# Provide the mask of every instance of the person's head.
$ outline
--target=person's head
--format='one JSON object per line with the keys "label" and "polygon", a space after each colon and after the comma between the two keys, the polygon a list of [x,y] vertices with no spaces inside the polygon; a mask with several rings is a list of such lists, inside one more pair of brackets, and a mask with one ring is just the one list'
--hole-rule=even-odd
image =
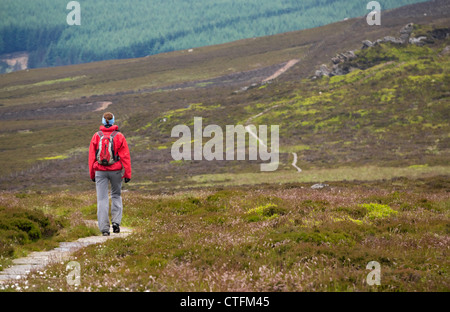
{"label": "person's head", "polygon": [[111,126],[113,125],[115,121],[113,113],[107,112],[103,114],[102,123],[105,126]]}

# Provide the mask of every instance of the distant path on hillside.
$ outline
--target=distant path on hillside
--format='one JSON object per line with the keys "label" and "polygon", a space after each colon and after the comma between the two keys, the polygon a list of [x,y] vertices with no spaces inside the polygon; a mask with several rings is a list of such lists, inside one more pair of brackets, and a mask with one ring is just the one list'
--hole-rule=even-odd
{"label": "distant path on hillside", "polygon": [[296,168],[298,172],[302,172],[301,168],[300,168],[296,165],[297,163],[297,153],[293,152],[292,153],[294,158],[292,163],[292,167],[293,165],[295,169]]}
{"label": "distant path on hillside", "polygon": [[278,70],[272,75],[262,81],[264,83],[268,81],[272,80],[276,78],[285,72],[301,60],[297,59],[294,59],[289,61],[283,66],[283,67]]}
{"label": "distant path on hillside", "polygon": [[105,101],[103,102],[99,102],[99,104],[100,106],[94,110],[95,112],[105,110],[108,106],[112,104],[112,102],[109,102]]}
{"label": "distant path on hillside", "polygon": [[280,105],[275,105],[271,107],[270,107],[259,113],[255,115],[248,118],[245,124],[245,129],[248,133],[254,137],[264,146],[266,146],[266,144],[258,137],[256,133],[255,134],[249,126],[252,120],[266,113],[272,109],[277,107]]}
{"label": "distant path on hillside", "polygon": [[259,117],[264,114],[273,109],[279,106],[279,104],[272,106],[257,114],[248,118],[245,124],[245,125],[249,125],[252,120]]}
{"label": "distant path on hillside", "polygon": [[95,111],[96,112],[104,110],[110,105],[112,104],[112,102],[104,101],[99,101],[86,103],[82,103],[76,104],[64,102],[62,100],[62,103],[57,101],[56,105],[36,108],[36,107],[31,108],[24,106],[15,107],[12,112],[10,107],[4,107],[0,108],[0,120],[33,120],[40,117],[47,118],[51,116],[63,115],[69,113],[79,113]]}
{"label": "distant path on hillside", "polygon": [[[257,139],[263,146],[267,147],[265,143],[258,137],[256,133],[252,131],[251,127],[249,125],[252,120],[258,117],[279,106],[280,105],[274,105],[255,115],[248,118],[245,124],[245,130],[251,135]],[[298,157],[297,158],[297,153],[293,152],[292,153],[292,154],[294,158],[292,164],[292,165],[298,172],[302,172],[301,167],[300,169],[297,165],[297,161]],[[292,67],[296,62],[289,66]]]}
{"label": "distant path on hillside", "polygon": [[[38,270],[42,270],[48,265],[52,263],[70,260],[70,257],[72,253],[84,247],[94,244],[103,243],[110,239],[125,237],[132,233],[132,229],[125,227],[121,227],[121,232],[116,234],[112,232],[110,236],[93,236],[81,238],[72,242],[62,242],[59,247],[49,251],[35,252],[30,253],[27,257],[18,258],[13,260],[13,265],[0,272],[0,284],[13,280],[16,280],[24,277],[31,272],[37,272]],[[95,225],[96,227],[97,222],[93,220],[87,220],[84,222],[88,225]]]}
{"label": "distant path on hillside", "polygon": [[[245,130],[251,135],[257,139],[260,143],[262,145],[266,147],[267,147],[265,143],[258,137],[256,133],[252,131],[251,127],[248,124],[246,127],[245,125]],[[292,164],[292,165],[298,172],[302,172],[301,167],[300,169],[297,165],[297,153],[293,152],[292,153],[292,154],[294,158]]]}
{"label": "distant path on hillside", "polygon": [[257,139],[260,143],[262,145],[266,147],[267,147],[264,141],[263,141],[258,137],[256,133],[255,134],[249,126],[245,126],[245,130],[251,135]]}
{"label": "distant path on hillside", "polygon": [[[157,91],[173,91],[187,89],[206,88],[228,86],[240,86],[253,84],[257,85],[268,82],[280,76],[299,61],[298,59],[293,59],[289,61],[251,70],[237,72],[209,79],[190,81],[171,85],[135,90],[122,91],[112,94],[104,94],[100,96],[103,98],[114,96],[149,93]],[[76,104],[70,103],[66,101],[58,101],[46,107],[25,107],[27,106],[16,107],[12,112],[9,107],[0,107],[0,120],[12,120],[35,119],[39,117],[46,117],[57,115],[71,113],[80,113],[90,111],[98,112],[106,109],[113,102],[107,101],[96,101]],[[98,94],[95,98],[99,98]]]}
{"label": "distant path on hillside", "polygon": [[293,59],[289,61],[268,66],[246,71],[241,71],[208,79],[191,81],[165,86],[156,87],[137,90],[124,91],[113,94],[108,94],[104,96],[112,96],[134,94],[150,93],[157,91],[167,91],[200,88],[205,88],[251,84],[259,84],[267,82],[280,76],[301,60],[297,59]]}

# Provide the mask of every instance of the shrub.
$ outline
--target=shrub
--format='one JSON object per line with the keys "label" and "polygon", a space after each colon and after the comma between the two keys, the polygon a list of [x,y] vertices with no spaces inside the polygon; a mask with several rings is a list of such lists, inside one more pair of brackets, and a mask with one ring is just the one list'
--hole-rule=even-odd
{"label": "shrub", "polygon": [[42,236],[41,232],[38,226],[35,222],[25,218],[16,218],[9,219],[9,223],[14,227],[26,233],[30,239],[34,241],[38,239]]}
{"label": "shrub", "polygon": [[0,256],[9,257],[14,253],[15,246],[27,244],[31,242],[35,242],[44,237],[50,237],[57,233],[60,227],[60,225],[51,217],[36,209],[27,209],[16,207],[12,208],[0,207]]}
{"label": "shrub", "polygon": [[251,209],[246,212],[247,215],[249,215],[248,220],[249,221],[251,222],[263,220],[268,220],[276,218],[281,214],[284,214],[284,210],[280,208],[279,209],[277,205],[270,203],[268,203],[268,204],[256,207]]}
{"label": "shrub", "polygon": [[7,239],[0,237],[0,256],[11,257],[14,253],[14,249],[10,241]]}
{"label": "shrub", "polygon": [[380,219],[388,217],[398,214],[398,211],[394,210],[387,205],[380,204],[376,203],[370,203],[368,204],[364,204],[360,205],[361,207],[366,208],[368,212],[365,217],[366,218],[370,220]]}

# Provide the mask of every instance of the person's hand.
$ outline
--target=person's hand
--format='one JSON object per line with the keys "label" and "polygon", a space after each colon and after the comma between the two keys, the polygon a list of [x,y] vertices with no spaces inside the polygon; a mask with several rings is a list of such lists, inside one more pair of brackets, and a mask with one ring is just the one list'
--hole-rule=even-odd
{"label": "person's hand", "polygon": [[95,178],[94,178],[90,180],[94,181],[92,182],[96,182]]}
{"label": "person's hand", "polygon": [[129,178],[124,178],[124,182],[127,183],[132,179]]}

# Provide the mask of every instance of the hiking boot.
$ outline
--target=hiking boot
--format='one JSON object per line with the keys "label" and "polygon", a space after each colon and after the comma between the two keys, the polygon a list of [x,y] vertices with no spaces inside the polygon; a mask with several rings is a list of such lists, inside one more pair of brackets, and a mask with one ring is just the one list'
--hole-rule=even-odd
{"label": "hiking boot", "polygon": [[103,232],[102,235],[105,236],[110,236],[110,233],[108,232]]}
{"label": "hiking boot", "polygon": [[112,223],[113,231],[115,233],[120,233],[120,228],[119,224],[115,223]]}

